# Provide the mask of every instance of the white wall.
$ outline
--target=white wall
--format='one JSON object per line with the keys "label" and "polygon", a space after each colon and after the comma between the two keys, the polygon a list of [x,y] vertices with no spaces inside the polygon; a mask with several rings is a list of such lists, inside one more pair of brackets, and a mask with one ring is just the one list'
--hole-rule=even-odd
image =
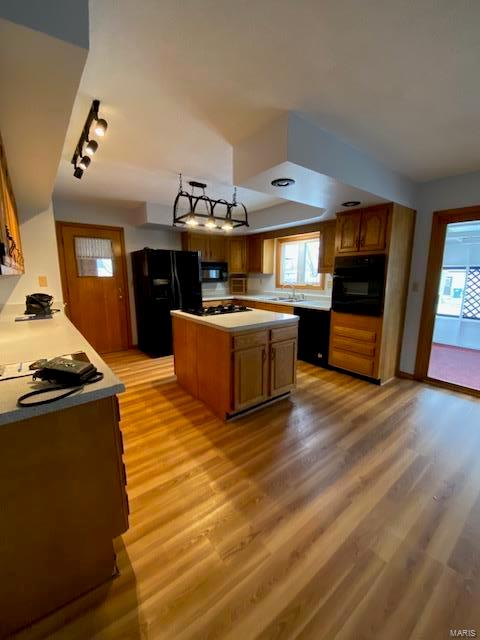
{"label": "white wall", "polygon": [[[28,216],[19,215],[22,246],[25,262],[25,274],[20,276],[6,276],[0,278],[0,305],[7,304],[23,304],[27,293],[41,292],[50,293],[58,303],[63,300],[58,260],[55,230],[55,224],[52,205],[50,204],[49,208],[42,212]],[[39,287],[38,276],[46,276],[48,284],[46,288]]]}
{"label": "white wall", "polygon": [[111,205],[99,205],[82,203],[54,198],[53,206],[55,219],[62,221],[122,227],[124,229],[125,245],[127,256],[128,281],[131,313],[132,335],[132,340],[135,345],[137,341],[137,334],[135,312],[135,303],[130,253],[146,247],[160,249],[181,249],[181,242],[180,233],[170,228],[155,229],[135,226],[137,219],[137,211],[119,208]]}
{"label": "white wall", "polygon": [[433,212],[439,210],[472,206],[480,204],[480,172],[476,172],[433,181],[420,185],[417,206],[417,216],[406,318],[400,365],[401,370],[410,373],[414,373],[418,337],[425,284]]}

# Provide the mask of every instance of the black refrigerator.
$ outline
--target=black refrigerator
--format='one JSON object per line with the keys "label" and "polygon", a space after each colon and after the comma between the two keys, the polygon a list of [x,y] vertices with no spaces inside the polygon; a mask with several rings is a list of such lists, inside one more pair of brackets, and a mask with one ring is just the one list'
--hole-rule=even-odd
{"label": "black refrigerator", "polygon": [[188,310],[202,308],[202,295],[200,279],[199,252],[160,250],[146,248],[132,253],[132,264],[139,349],[152,356],[165,356],[173,353],[172,340],[172,324],[170,311],[174,309]]}

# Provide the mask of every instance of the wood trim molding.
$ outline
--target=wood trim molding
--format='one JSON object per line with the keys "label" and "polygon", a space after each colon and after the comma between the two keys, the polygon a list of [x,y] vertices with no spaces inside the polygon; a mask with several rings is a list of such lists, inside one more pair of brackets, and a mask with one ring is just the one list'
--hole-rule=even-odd
{"label": "wood trim molding", "polygon": [[[451,223],[480,220],[480,206],[474,206],[465,208],[437,211],[433,213],[431,236],[422,309],[420,329],[418,338],[415,371],[415,378],[423,380],[427,378],[435,320],[438,292],[440,282],[444,248],[447,225]],[[451,386],[459,389],[455,384]]]}

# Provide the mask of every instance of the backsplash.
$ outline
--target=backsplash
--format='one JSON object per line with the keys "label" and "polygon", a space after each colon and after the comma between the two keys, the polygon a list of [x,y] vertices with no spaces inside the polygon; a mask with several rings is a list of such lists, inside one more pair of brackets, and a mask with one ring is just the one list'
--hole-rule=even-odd
{"label": "backsplash", "polygon": [[205,297],[221,296],[225,295],[229,295],[229,287],[228,283],[202,283],[202,296]]}
{"label": "backsplash", "polygon": [[[258,293],[275,291],[276,287],[275,279],[275,275],[258,275],[257,274],[248,276],[248,282],[247,284],[249,293]],[[331,274],[326,274],[326,288],[318,292],[324,293],[322,292],[330,293],[331,291],[333,280]],[[314,290],[310,290],[308,293],[315,294]]]}

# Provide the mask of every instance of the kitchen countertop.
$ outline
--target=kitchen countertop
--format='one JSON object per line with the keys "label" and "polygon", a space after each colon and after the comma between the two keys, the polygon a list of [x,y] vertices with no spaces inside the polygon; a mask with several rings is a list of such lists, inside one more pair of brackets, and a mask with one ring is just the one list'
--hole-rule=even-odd
{"label": "kitchen countertop", "polygon": [[[7,364],[19,362],[25,362],[84,351],[94,366],[105,375],[103,380],[87,386],[81,391],[66,398],[50,404],[27,408],[18,407],[16,403],[19,396],[38,387],[38,383],[34,383],[30,377],[26,377],[4,380],[0,376],[0,425],[22,420],[111,396],[124,391],[125,387],[81,334],[66,317],[63,312],[55,313],[52,319],[15,322],[13,318],[24,313],[24,305],[5,305],[0,311],[0,364]],[[45,394],[37,399],[47,399],[49,394]]]}
{"label": "kitchen countertop", "polygon": [[294,315],[253,309],[247,312],[242,312],[212,316],[198,316],[178,310],[171,311],[172,316],[183,318],[201,324],[213,327],[226,332],[235,332],[259,329],[263,329],[294,324],[298,323],[299,317]]}
{"label": "kitchen countertop", "polygon": [[271,293],[269,294],[235,295],[225,295],[207,296],[203,297],[203,302],[207,302],[219,300],[230,300],[255,301],[294,307],[320,310],[331,311],[331,299],[325,296],[326,299],[307,298],[306,300],[300,300],[292,302],[280,300],[273,300],[272,298],[281,296],[282,294]]}

